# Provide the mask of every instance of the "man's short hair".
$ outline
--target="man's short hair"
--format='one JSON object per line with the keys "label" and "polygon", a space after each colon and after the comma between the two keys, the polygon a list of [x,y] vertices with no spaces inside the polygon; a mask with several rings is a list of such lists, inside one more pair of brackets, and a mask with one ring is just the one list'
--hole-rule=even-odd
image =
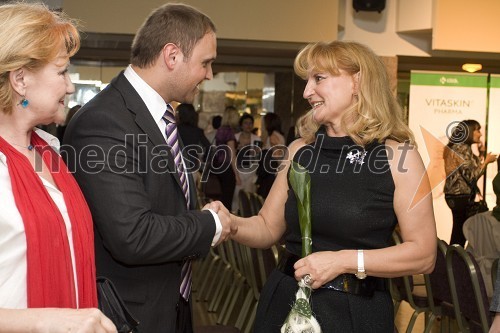
{"label": "man's short hair", "polygon": [[178,46],[187,60],[190,56],[196,43],[208,33],[216,31],[215,25],[208,16],[188,5],[175,3],[167,3],[152,12],[139,29],[132,43],[131,60],[131,64],[141,68],[145,68],[152,65],[166,44],[172,43]]}

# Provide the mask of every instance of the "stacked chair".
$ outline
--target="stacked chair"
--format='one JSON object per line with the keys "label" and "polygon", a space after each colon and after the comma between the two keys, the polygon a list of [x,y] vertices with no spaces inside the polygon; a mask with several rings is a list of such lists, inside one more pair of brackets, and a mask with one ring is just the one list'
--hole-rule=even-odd
{"label": "stacked chair", "polygon": [[499,261],[500,258],[496,258],[493,263],[492,266],[491,278],[492,280],[492,285],[495,287],[498,271],[498,267]]}
{"label": "stacked chair", "polygon": [[464,333],[473,333],[477,332],[488,333],[492,320],[489,310],[489,304],[483,279],[477,263],[473,256],[464,250],[460,245],[455,244],[448,247],[446,258],[447,269],[450,288],[457,322],[460,331]]}
{"label": "stacked chair", "polygon": [[437,254],[435,266],[433,272],[424,276],[430,310],[431,312],[429,317],[428,326],[430,328],[425,331],[429,332],[436,319],[441,320],[441,332],[444,332],[446,322],[447,331],[450,332],[452,323],[455,323],[455,313],[449,283],[446,262],[446,256],[448,245],[445,241],[438,239],[437,242]]}
{"label": "stacked chair", "polygon": [[[280,248],[276,247],[266,250],[250,248],[230,240],[222,243],[211,250],[210,255],[194,267],[193,288],[194,292],[193,300],[204,305],[208,316],[212,322],[210,326],[195,327],[195,333],[228,332],[236,332],[249,333],[252,329],[260,293],[268,275],[276,267]],[[257,214],[263,204],[263,199],[255,193],[246,192],[242,190],[239,195],[240,216],[249,217]]]}
{"label": "stacked chair", "polygon": [[[431,313],[430,306],[428,300],[425,286],[414,284],[414,276],[404,276],[390,279],[390,288],[393,299],[394,300],[395,314],[396,315],[402,301],[406,301],[414,311],[411,317],[406,330],[407,333],[412,332],[415,323],[418,316],[422,313],[424,313],[426,323],[430,322],[429,318]],[[393,233],[393,240],[396,245],[403,243],[400,235],[396,230]],[[427,325],[425,333],[430,332],[430,325],[427,330]]]}
{"label": "stacked chair", "polygon": [[[489,310],[489,303],[486,293],[485,285],[476,261],[472,255],[464,250],[461,245],[449,245],[442,240],[438,239],[436,264],[433,272],[429,274],[424,274],[425,291],[420,290],[420,286],[413,285],[413,276],[407,276],[390,279],[391,291],[395,306],[395,314],[403,300],[408,303],[414,311],[407,328],[406,333],[412,332],[418,314],[424,313],[425,323],[424,333],[430,333],[437,318],[441,323],[440,328],[442,333],[446,327],[448,332],[475,333],[488,333],[492,320]],[[395,244],[402,243],[401,237],[398,232],[394,232],[393,237]]]}

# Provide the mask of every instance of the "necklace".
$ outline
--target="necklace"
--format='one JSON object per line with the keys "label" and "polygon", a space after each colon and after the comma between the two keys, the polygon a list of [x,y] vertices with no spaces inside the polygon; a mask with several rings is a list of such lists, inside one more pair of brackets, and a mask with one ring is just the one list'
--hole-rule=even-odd
{"label": "necklace", "polygon": [[[7,135],[5,135],[1,137],[5,138],[3,139],[6,141],[10,144],[16,146],[26,149],[29,151],[31,151],[35,148],[34,147],[31,143],[28,145],[22,145],[15,143],[10,140],[5,139],[7,138],[12,139],[14,138]],[[29,140],[31,141],[31,139]]]}
{"label": "necklace", "polygon": [[35,147],[31,144],[27,146],[23,145],[20,145],[15,143],[9,142],[11,145],[15,145],[16,146],[21,147],[30,151],[32,151],[34,148]]}

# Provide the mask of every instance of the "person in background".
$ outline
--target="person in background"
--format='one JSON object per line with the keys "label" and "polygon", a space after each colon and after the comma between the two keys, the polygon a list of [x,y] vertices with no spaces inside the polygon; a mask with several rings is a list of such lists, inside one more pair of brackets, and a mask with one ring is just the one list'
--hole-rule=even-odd
{"label": "person in background", "polygon": [[41,4],[16,3],[0,5],[0,251],[0,332],[49,332],[53,333],[80,332],[116,332],[114,324],[98,310],[93,242],[92,218],[88,207],[78,185],[58,154],[59,143],[57,138],[34,127],[38,125],[64,121],[64,98],[75,91],[68,73],[69,59],[80,47],[80,37],[73,21],[61,12],[53,12]]}
{"label": "person in background", "polygon": [[496,196],[496,205],[493,210],[477,214],[472,216],[466,220],[463,226],[463,232],[467,242],[466,250],[472,254],[475,258],[481,271],[481,274],[485,283],[486,291],[489,298],[493,293],[493,288],[491,276],[492,267],[494,260],[500,257],[500,173],[497,173],[492,182],[494,192]]}
{"label": "person in background", "polygon": [[239,119],[239,125],[240,131],[234,135],[237,141],[237,150],[240,150],[244,147],[251,145],[257,146],[261,147],[261,138],[257,135],[252,132],[254,128],[254,120],[253,116],[245,112]]}
{"label": "person in background", "polygon": [[254,117],[247,113],[244,113],[239,120],[239,126],[241,131],[235,134],[235,138],[237,143],[237,157],[236,161],[237,167],[237,171],[241,180],[241,185],[236,185],[234,193],[232,207],[232,211],[237,211],[239,206],[238,194],[241,189],[248,192],[256,192],[255,182],[257,177],[256,174],[256,168],[260,154],[262,143],[260,137],[252,133],[254,126]]}
{"label": "person in background", "polygon": [[81,107],[81,105],[76,105],[69,109],[69,110],[66,116],[66,117],[65,121],[63,125],[57,127],[57,137],[61,143],[63,140],[64,134],[68,123],[69,123],[71,119]]}
{"label": "person in background", "polygon": [[281,120],[278,114],[272,113],[268,113],[264,116],[263,120],[267,134],[267,138],[265,143],[262,149],[269,149],[276,146],[281,146],[285,145],[285,139],[281,127]]}
{"label": "person in background", "polygon": [[[299,130],[300,137],[289,146],[289,157],[280,170],[269,195],[258,215],[248,218],[231,216],[238,229],[230,236],[233,240],[254,248],[269,248],[284,236],[286,249],[278,268],[271,273],[261,293],[255,321],[255,333],[278,333],[289,313],[297,291],[297,281],[303,280],[313,288],[310,300],[312,311],[324,332],[385,333],[394,331],[394,309],[387,278],[431,272],[435,264],[437,239],[430,185],[420,156],[414,144],[413,134],[403,120],[401,107],[391,91],[385,67],[380,58],[368,47],[352,41],[334,41],[309,44],[299,52],[294,62],[295,72],[307,81],[303,95],[312,108],[300,121]],[[302,242],[296,196],[301,195],[288,186],[289,161],[297,162],[305,168],[310,176],[310,201],[312,233],[306,240],[312,243],[312,254],[301,259]],[[391,237],[397,225],[404,242],[394,246]],[[212,208],[225,210],[214,203]]]}
{"label": "person in background", "polygon": [[[453,130],[443,154],[446,176],[444,190],[446,202],[452,212],[453,218],[453,223],[450,244],[459,244],[464,246],[466,241],[463,231],[463,225],[468,217],[467,207],[472,191],[471,187],[477,187],[477,181],[485,171],[488,164],[495,161],[496,155],[490,153],[486,154],[480,139],[482,135],[480,131],[481,127],[477,121],[473,120],[463,120],[458,123]],[[477,144],[480,152],[484,158],[475,155],[472,150],[472,144]]]}
{"label": "person in background", "polygon": [[[218,215],[208,210],[198,211],[196,188],[180,153],[177,125],[170,102],[174,101],[192,104],[202,81],[213,79],[212,64],[216,57],[216,40],[215,27],[211,19],[191,6],[177,3],[167,3],[152,11],[139,29],[132,43],[131,64],[116,77],[75,115],[66,129],[65,142],[68,164],[72,167],[86,197],[93,215],[96,233],[96,255],[97,273],[111,279],[131,312],[140,323],[140,333],[175,332],[189,333],[193,331],[191,311],[191,261],[207,254],[212,246],[225,239],[230,231],[229,216],[222,211]],[[96,158],[104,162],[95,164]]]}
{"label": "person in background", "polygon": [[211,130],[206,132],[205,135],[209,141],[211,143],[209,144],[215,145],[215,137],[217,130],[221,125],[222,120],[222,116],[218,115],[214,116],[213,115],[211,122],[212,129]]}
{"label": "person in background", "polygon": [[215,155],[212,162],[213,167],[212,172],[218,177],[222,192],[220,200],[225,206],[231,208],[233,195],[236,185],[241,185],[241,179],[236,167],[236,143],[235,132],[238,127],[239,121],[239,114],[237,110],[234,106],[227,106],[224,111],[221,125],[217,130],[215,137]]}
{"label": "person in background", "polygon": [[276,113],[268,113],[263,117],[264,124],[267,134],[267,138],[263,146],[262,156],[257,173],[257,193],[264,198],[267,197],[276,177],[278,167],[281,163],[285,155],[285,139],[281,130],[281,119]]}
{"label": "person in background", "polygon": [[494,293],[491,300],[490,311],[495,314],[494,315],[493,322],[491,328],[490,327],[489,333],[500,333],[500,265],[498,265],[496,279],[494,289]]}
{"label": "person in background", "polygon": [[176,108],[178,120],[178,130],[183,146],[182,151],[185,158],[187,170],[195,176],[195,182],[197,185],[199,178],[199,171],[201,167],[201,162],[205,161],[205,157],[208,152],[210,147],[210,143],[206,137],[202,129],[198,127],[198,114],[195,110],[192,104],[181,103]]}

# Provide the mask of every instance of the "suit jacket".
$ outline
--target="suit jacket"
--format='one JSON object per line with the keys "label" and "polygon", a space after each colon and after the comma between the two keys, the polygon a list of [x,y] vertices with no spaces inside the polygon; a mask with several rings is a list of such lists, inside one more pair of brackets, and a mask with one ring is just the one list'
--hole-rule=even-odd
{"label": "suit jacket", "polygon": [[[182,260],[193,259],[208,254],[215,231],[215,224],[210,211],[188,210],[173,158],[162,134],[142,100],[122,72],[101,92],[85,105],[72,119],[66,130],[62,152],[81,187],[89,205],[94,219],[95,243],[97,274],[111,279],[131,311],[140,322],[139,333],[175,332],[176,318],[176,305],[179,299]],[[191,210],[196,207],[195,186],[190,176]]]}

